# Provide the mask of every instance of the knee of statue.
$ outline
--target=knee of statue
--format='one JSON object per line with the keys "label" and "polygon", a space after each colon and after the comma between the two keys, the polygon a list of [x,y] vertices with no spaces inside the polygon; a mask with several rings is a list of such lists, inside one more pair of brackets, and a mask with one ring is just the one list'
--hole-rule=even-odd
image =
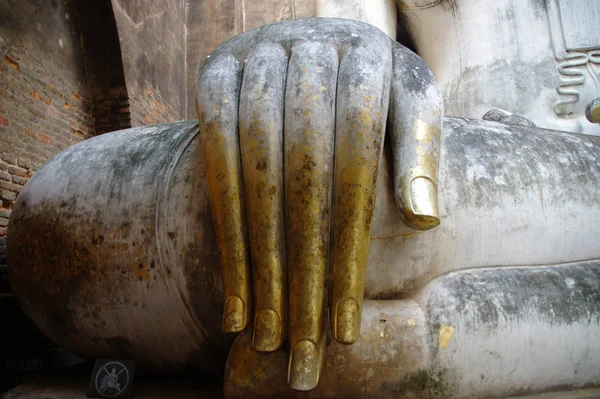
{"label": "knee of statue", "polygon": [[[586,337],[597,335],[600,315],[600,250],[596,238],[600,233],[600,138],[490,121],[444,117],[436,82],[424,61],[366,24],[350,21],[315,19],[274,24],[240,35],[220,47],[202,66],[198,87],[199,120],[136,128],[101,136],[69,148],[40,169],[19,194],[9,225],[8,253],[14,290],[24,309],[40,329],[64,348],[88,357],[131,357],[147,368],[175,372],[187,370],[225,376],[225,396],[301,396],[310,388],[319,396],[410,397],[504,396],[524,391],[597,384],[598,344]],[[549,370],[546,364],[564,364],[576,357],[576,365]]]}

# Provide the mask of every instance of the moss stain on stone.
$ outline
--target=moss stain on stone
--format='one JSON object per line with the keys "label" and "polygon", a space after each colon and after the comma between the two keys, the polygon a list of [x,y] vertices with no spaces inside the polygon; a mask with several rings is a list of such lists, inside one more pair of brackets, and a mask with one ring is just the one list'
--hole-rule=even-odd
{"label": "moss stain on stone", "polygon": [[405,398],[436,399],[447,399],[455,396],[458,389],[456,383],[452,382],[448,374],[448,369],[441,369],[437,370],[433,368],[427,370],[418,370],[407,375],[395,384],[384,384],[383,389],[387,391],[393,391],[399,397]]}

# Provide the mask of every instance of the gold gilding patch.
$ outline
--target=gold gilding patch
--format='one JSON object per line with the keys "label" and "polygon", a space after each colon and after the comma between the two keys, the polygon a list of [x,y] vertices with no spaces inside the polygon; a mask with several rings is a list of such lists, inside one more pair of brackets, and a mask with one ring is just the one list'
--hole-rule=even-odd
{"label": "gold gilding patch", "polygon": [[413,135],[415,139],[421,141],[425,143],[430,143],[437,135],[437,130],[435,126],[431,124],[425,122],[421,120],[417,120],[413,129]]}
{"label": "gold gilding patch", "polygon": [[232,141],[227,131],[222,129],[218,121],[204,122],[200,119],[200,129],[204,137],[203,143],[206,160],[206,169],[211,207],[216,229],[217,246],[220,256],[225,298],[239,298],[226,303],[225,316],[223,320],[223,331],[236,332],[241,331],[245,326],[248,319],[249,310],[245,304],[249,302],[251,290],[247,254],[243,209],[240,190],[241,180],[237,166],[239,146],[236,141]]}
{"label": "gold gilding patch", "polygon": [[358,114],[358,120],[359,120],[366,125],[369,126],[372,124],[372,119],[368,109],[361,109]]}
{"label": "gold gilding patch", "polygon": [[[366,94],[362,96],[364,100],[365,101],[369,103],[373,103],[376,101],[377,97],[377,95],[373,94],[372,95]],[[372,105],[369,107],[372,108]]]}
{"label": "gold gilding patch", "polygon": [[440,348],[445,349],[447,349],[449,345],[451,339],[454,333],[454,327],[449,325],[442,324],[440,328],[439,337],[439,344]]}

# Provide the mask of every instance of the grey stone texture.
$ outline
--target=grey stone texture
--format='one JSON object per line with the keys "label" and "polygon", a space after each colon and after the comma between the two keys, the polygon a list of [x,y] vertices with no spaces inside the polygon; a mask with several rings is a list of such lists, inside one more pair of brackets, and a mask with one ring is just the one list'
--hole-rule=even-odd
{"label": "grey stone texture", "polygon": [[[465,119],[445,118],[440,169],[440,191],[444,197],[442,227],[415,238],[389,238],[384,246],[373,245],[367,299],[388,298],[365,303],[363,338],[354,346],[331,345],[327,352],[335,355],[320,389],[327,391],[328,381],[358,393],[362,386],[385,397],[396,397],[401,393],[439,393],[439,397],[479,395],[508,395],[552,388],[579,387],[596,383],[593,355],[598,348],[585,336],[597,334],[598,262],[560,265],[562,259],[574,259],[556,243],[544,250],[545,261],[556,266],[534,266],[545,243],[535,239],[535,232],[550,228],[563,217],[554,210],[566,194],[570,199],[569,216],[575,224],[595,218],[599,200],[593,194],[600,183],[597,156],[600,141],[595,137]],[[90,356],[106,356],[126,350],[143,365],[171,371],[190,367],[220,375],[230,341],[220,331],[221,294],[220,275],[210,211],[206,196],[206,180],[196,121],[139,128],[103,135],[61,153],[36,174],[19,197],[9,228],[9,256],[30,258],[29,267],[23,261],[15,272],[15,288],[30,317],[53,339],[72,351]],[[487,242],[487,269],[467,270],[477,265],[464,262],[452,251],[470,234]],[[530,250],[504,254],[504,264],[493,258],[502,245],[504,228],[514,225],[520,215],[530,215],[531,228],[520,227],[522,245]],[[503,219],[495,219],[495,230],[478,223],[467,225],[456,219],[464,211],[504,209],[508,200],[515,209]],[[277,360],[266,375],[256,377],[256,386],[288,390],[286,383],[277,384],[287,366],[285,354]],[[375,221],[396,220],[391,186],[380,185]],[[62,250],[42,241],[32,246],[18,245],[51,227]],[[78,249],[80,262],[70,262],[64,272],[62,258],[76,250],[69,242],[83,243]],[[592,252],[580,256],[595,258],[594,234],[576,238]],[[419,284],[392,293],[389,283],[413,280]],[[474,263],[482,260],[477,242],[472,240],[471,252],[462,250]],[[374,374],[365,371],[363,362],[369,352],[379,371]],[[560,350],[546,351],[551,343],[565,342],[566,337],[578,337]],[[386,153],[380,178],[390,177],[390,153]],[[556,163],[546,151],[571,156],[570,162]],[[34,276],[27,268],[42,263],[47,274]],[[563,243],[569,232],[558,231],[547,239]],[[341,372],[340,358],[348,371],[353,363],[361,375]],[[386,340],[379,339],[385,331],[404,331],[406,335],[390,334]],[[464,172],[479,164],[479,178]],[[497,337],[502,337],[502,355],[496,357]],[[565,361],[570,354],[581,361],[577,367]],[[545,207],[537,207],[538,190],[542,190]],[[381,320],[390,320],[389,330],[378,330]],[[383,259],[394,259],[404,267],[395,267]],[[61,215],[58,225],[46,215]],[[524,367],[524,372],[510,373],[514,367]],[[524,160],[518,149],[526,150],[528,157]],[[513,182],[499,187],[499,179]],[[498,148],[507,149],[498,160]],[[422,274],[407,278],[411,270]],[[428,283],[433,277],[454,271]],[[31,251],[45,255],[32,258]],[[424,244],[428,252],[418,254]],[[377,273],[383,268],[393,274]],[[548,360],[535,363],[537,356]],[[555,372],[544,368],[551,363]],[[587,184],[577,184],[585,176]],[[526,359],[519,357],[527,349]],[[434,260],[441,255],[444,262]]]}

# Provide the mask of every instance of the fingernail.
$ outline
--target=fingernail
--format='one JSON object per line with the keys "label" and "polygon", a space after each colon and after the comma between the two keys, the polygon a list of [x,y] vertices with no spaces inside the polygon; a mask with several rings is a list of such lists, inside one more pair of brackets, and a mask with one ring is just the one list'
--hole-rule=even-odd
{"label": "fingernail", "polygon": [[309,340],[302,340],[295,344],[291,352],[288,373],[288,383],[292,389],[303,391],[308,391],[314,389],[318,384],[320,373],[320,358],[316,344]]}
{"label": "fingernail", "polygon": [[413,210],[415,218],[414,225],[421,230],[426,230],[439,225],[438,200],[438,196],[436,187],[430,179],[423,177],[418,177],[412,180],[410,190],[412,211]]}
{"label": "fingernail", "polygon": [[252,345],[254,350],[261,352],[271,352],[277,350],[281,344],[281,324],[279,315],[274,311],[270,309],[265,309],[258,312],[255,317],[254,328],[253,341]]}
{"label": "fingernail", "polygon": [[238,296],[231,296],[227,298],[225,305],[225,309],[223,319],[223,332],[238,332],[242,331],[245,327],[246,323],[245,316],[245,306],[243,300]]}
{"label": "fingernail", "polygon": [[353,298],[348,298],[338,302],[336,309],[335,336],[336,341],[346,344],[352,344],[358,340],[360,331],[360,315],[357,301]]}

